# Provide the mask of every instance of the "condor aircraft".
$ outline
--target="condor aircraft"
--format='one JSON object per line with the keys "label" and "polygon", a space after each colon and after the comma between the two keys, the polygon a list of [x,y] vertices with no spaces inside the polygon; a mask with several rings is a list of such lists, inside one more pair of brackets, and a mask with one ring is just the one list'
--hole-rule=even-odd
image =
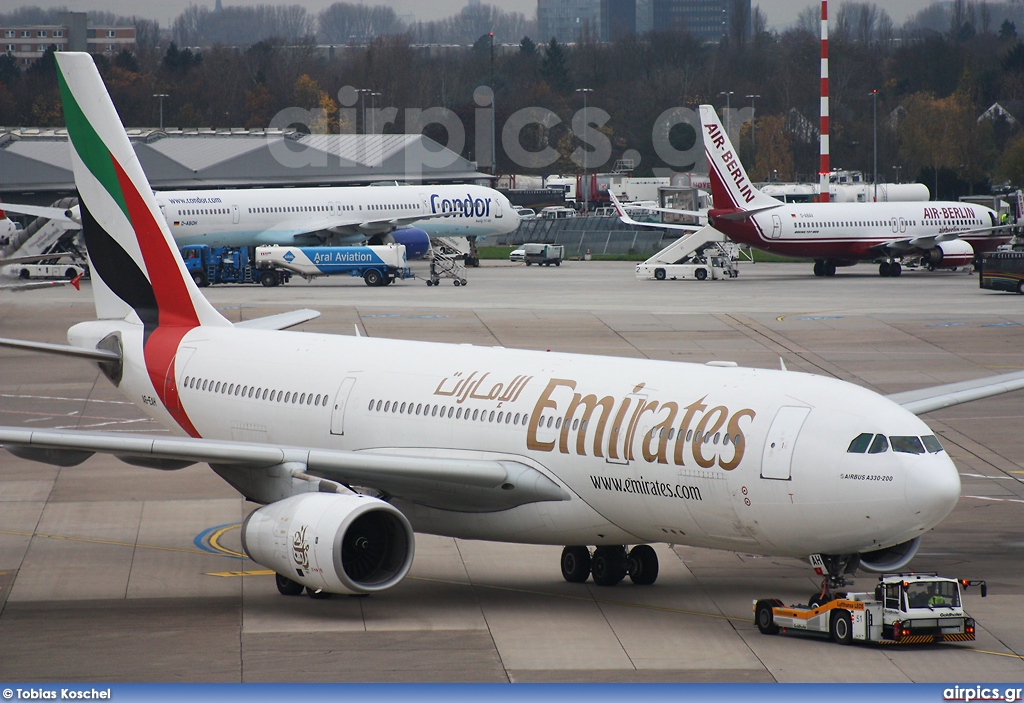
{"label": "condor aircraft", "polygon": [[202,461],[259,507],[247,517],[242,528],[244,552],[275,573],[282,594],[371,593],[390,588],[405,577],[413,560],[415,532],[509,542],[565,545],[560,565],[565,580],[613,585],[628,575],[636,584],[651,584],[659,573],[653,543],[661,542],[798,557],[821,554],[833,581],[852,568],[898,570],[914,556],[923,534],[950,513],[960,496],[959,473],[933,433],[914,413],[1024,387],[1024,372],[886,397],[838,380],[795,372],[290,332],[281,330],[311,317],[305,310],[232,325],[206,300],[188,275],[90,55],[61,51],[57,61],[98,317],[70,328],[67,346],[4,340],[4,345],[78,357],[96,363],[113,385],[176,436],[0,427],[0,444],[19,457],[65,466],[77,465],[98,451],[140,466],[171,470]]}
{"label": "condor aircraft", "polygon": [[[178,246],[204,244],[215,247],[242,247],[278,244],[300,246],[333,245],[402,243],[407,246],[410,258],[418,258],[428,248],[430,237],[483,237],[513,232],[521,219],[505,196],[493,189],[475,185],[391,186],[300,188],[273,188],[158,192],[154,196]],[[81,227],[78,210],[4,204],[12,212],[66,221],[71,229]]]}
{"label": "condor aircraft", "polygon": [[734,241],[782,255],[813,258],[815,276],[833,276],[837,267],[853,265],[861,261],[878,262],[880,276],[900,276],[902,269],[900,259],[913,255],[932,267],[953,267],[970,264],[975,255],[992,251],[1010,239],[1010,234],[1000,231],[996,212],[984,206],[957,202],[898,202],[845,204],[833,203],[787,204],[763,193],[753,186],[712,106],[702,104],[700,111],[714,207],[707,213],[711,224]]}

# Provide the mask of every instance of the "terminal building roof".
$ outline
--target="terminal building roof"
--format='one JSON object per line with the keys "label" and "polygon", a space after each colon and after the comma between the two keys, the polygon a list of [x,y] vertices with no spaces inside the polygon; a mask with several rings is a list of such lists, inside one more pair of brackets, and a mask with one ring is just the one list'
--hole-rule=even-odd
{"label": "terminal building roof", "polygon": [[[478,166],[423,135],[304,134],[269,130],[129,130],[129,137],[154,190],[207,189],[261,187],[356,185],[388,181],[415,183],[428,182],[470,182],[489,178],[477,170]],[[66,129],[4,129],[0,128],[0,200],[44,202],[75,193]]]}

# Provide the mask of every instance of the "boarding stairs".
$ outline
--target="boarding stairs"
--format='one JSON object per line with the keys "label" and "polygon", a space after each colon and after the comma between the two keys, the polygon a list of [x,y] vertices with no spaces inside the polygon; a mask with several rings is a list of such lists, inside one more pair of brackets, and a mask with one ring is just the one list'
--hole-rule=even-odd
{"label": "boarding stairs", "polygon": [[[82,230],[78,227],[71,228],[67,222],[40,217],[35,219],[24,229],[18,231],[12,235],[8,244],[0,252],[1,258],[28,257],[51,253],[79,253],[79,248],[73,243]],[[54,203],[52,207],[66,210],[77,204],[77,198],[65,198]]]}
{"label": "boarding stairs", "polygon": [[427,257],[430,262],[430,272],[427,282],[428,286],[439,286],[441,278],[451,278],[456,286],[466,285],[464,258],[468,251],[468,245],[465,238],[433,237],[431,241],[431,248]]}
{"label": "boarding stairs", "polygon": [[723,247],[718,245],[729,243],[729,239],[722,233],[707,224],[698,230],[684,234],[669,245],[649,258],[645,263],[649,265],[669,265],[686,262],[696,254],[700,254],[709,247],[715,247],[726,253],[730,253]]}

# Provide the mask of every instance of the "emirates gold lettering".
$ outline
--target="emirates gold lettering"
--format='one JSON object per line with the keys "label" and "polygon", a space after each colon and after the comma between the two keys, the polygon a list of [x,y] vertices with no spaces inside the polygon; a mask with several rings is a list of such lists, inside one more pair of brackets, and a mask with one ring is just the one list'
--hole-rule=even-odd
{"label": "emirates gold lettering", "polygon": [[[731,471],[740,465],[746,450],[745,432],[756,416],[755,410],[746,407],[732,414],[726,405],[717,405],[708,410],[706,395],[681,408],[679,402],[652,400],[641,394],[646,384],[638,383],[627,396],[618,398],[578,392],[576,380],[551,378],[539,396],[530,415],[527,431],[527,449],[551,453],[557,447],[559,453],[587,456],[622,462],[634,461],[637,441],[643,462],[685,466],[688,453],[698,467],[708,469],[718,465],[722,470]],[[558,435],[550,440],[541,440],[541,430],[548,426],[544,419],[553,417],[560,419]],[[505,389],[517,398],[529,376],[522,381],[514,379]],[[668,446],[674,439],[671,459]]]}

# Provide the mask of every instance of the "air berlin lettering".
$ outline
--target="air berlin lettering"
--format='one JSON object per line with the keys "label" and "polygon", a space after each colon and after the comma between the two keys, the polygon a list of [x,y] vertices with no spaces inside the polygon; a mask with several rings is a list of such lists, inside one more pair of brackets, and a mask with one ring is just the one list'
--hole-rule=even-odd
{"label": "air berlin lettering", "polygon": [[430,198],[432,214],[450,212],[454,217],[491,217],[491,198],[473,198],[472,194],[467,194],[465,199],[443,199],[437,194],[432,194]]}
{"label": "air berlin lettering", "polygon": [[[731,151],[726,151],[720,154],[725,166],[732,178],[740,195],[748,203],[752,202],[755,196],[751,187],[744,174],[742,167]],[[710,141],[718,151],[722,152],[726,139],[716,124],[709,124],[705,126]]]}
{"label": "air berlin lettering", "polygon": [[[619,399],[576,392],[577,383],[573,380],[552,378],[536,402],[529,420],[526,446],[533,451],[573,453],[579,456],[587,456],[588,447],[595,457],[604,457],[607,450],[607,459],[630,461],[635,459],[637,443],[644,462],[686,466],[691,454],[695,466],[707,469],[717,464],[726,471],[734,470],[743,458],[746,442],[741,421],[752,421],[756,415],[754,410],[745,407],[734,413],[722,404],[709,408],[706,395],[685,406],[678,402],[650,400],[643,394],[645,383],[638,384],[629,395]],[[539,435],[551,425],[550,417],[558,417],[557,438],[542,440]],[[637,430],[642,425],[652,427],[638,438]],[[647,414],[649,424],[641,422]]]}
{"label": "air berlin lettering", "polygon": [[960,207],[945,207],[941,208],[925,207],[923,217],[926,219],[971,219],[976,217],[975,213],[971,209]]}

